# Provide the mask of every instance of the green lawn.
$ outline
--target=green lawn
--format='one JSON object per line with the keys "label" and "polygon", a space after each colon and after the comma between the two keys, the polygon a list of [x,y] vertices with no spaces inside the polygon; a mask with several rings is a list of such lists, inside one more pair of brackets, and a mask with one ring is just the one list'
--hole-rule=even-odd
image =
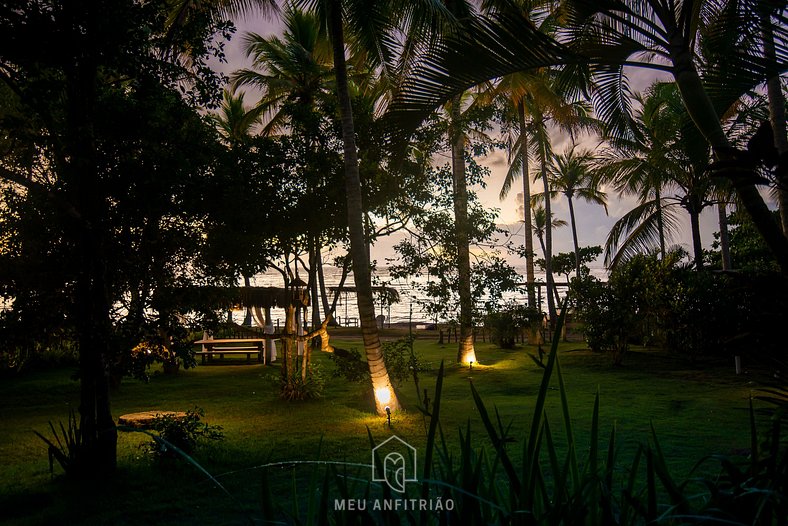
{"label": "green lawn", "polygon": [[[149,384],[126,379],[113,397],[113,415],[152,409],[184,410],[199,406],[205,410],[205,421],[223,426],[226,440],[199,449],[195,457],[228,488],[234,499],[222,494],[195,469],[187,464],[158,466],[138,446],[148,439],[140,433],[121,433],[119,440],[119,475],[115,481],[84,488],[50,475],[45,446],[31,431],[48,432],[48,421],[64,420],[78,401],[78,383],[70,379],[73,369],[38,372],[0,380],[0,413],[4,431],[0,436],[0,522],[14,524],[66,523],[71,524],[238,524],[248,513],[254,516],[260,504],[261,465],[271,461],[314,460],[369,462],[370,450],[367,427],[378,442],[395,433],[420,450],[425,444],[427,422],[415,408],[416,392],[412,379],[400,386],[399,396],[407,410],[394,416],[391,430],[373,413],[369,386],[331,377],[333,365],[326,355],[316,353],[315,360],[328,380],[322,400],[289,404],[276,399],[277,366],[243,365],[199,366],[173,376],[154,374]],[[732,364],[715,362],[700,367],[656,351],[636,350],[628,354],[623,367],[613,368],[608,357],[582,349],[581,343],[563,343],[560,354],[579,451],[587,450],[594,395],[600,392],[601,447],[606,449],[609,432],[615,424],[620,448],[619,465],[627,466],[639,444],[648,442],[652,422],[674,475],[683,480],[697,460],[709,454],[742,455],[749,446],[748,399],[757,386],[754,375],[735,376]],[[442,427],[450,444],[458,443],[458,428],[470,421],[476,446],[490,447],[470,395],[469,382],[473,381],[492,415],[495,407],[516,441],[508,447],[515,462],[519,461],[521,439],[527,431],[542,371],[525,353],[535,349],[500,350],[488,343],[476,346],[482,365],[462,368],[452,364],[455,345],[439,345],[431,338],[417,340],[417,351],[433,368],[421,376],[421,387],[433,395],[439,360],[447,360],[441,416]],[[554,435],[562,437],[558,390],[551,390],[546,407]],[[331,340],[336,346],[361,349],[360,342],[344,336]],[[290,469],[277,468],[271,474],[274,480],[290,478]],[[301,474],[295,486],[304,491]],[[312,467],[297,468],[307,474]]]}

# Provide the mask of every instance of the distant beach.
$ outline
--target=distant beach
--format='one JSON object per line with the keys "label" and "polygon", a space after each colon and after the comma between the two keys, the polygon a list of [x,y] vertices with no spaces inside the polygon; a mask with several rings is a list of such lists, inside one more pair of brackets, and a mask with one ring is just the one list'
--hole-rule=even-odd
{"label": "distant beach", "polygon": [[[401,280],[392,280],[386,268],[376,269],[373,277],[375,283],[393,288],[399,293],[399,302],[388,305],[376,301],[376,314],[384,316],[386,326],[412,323],[417,324],[427,324],[446,321],[432,319],[422,310],[419,300],[426,299],[411,287],[411,283],[426,283],[429,278],[425,274],[407,281]],[[358,314],[355,295],[351,293],[341,293],[334,317],[344,326],[356,326],[358,322]],[[251,286],[282,286],[282,275],[276,271],[270,271],[251,277]],[[341,271],[333,266],[324,268],[326,287],[335,287],[339,285]],[[524,290],[520,292],[508,293],[504,296],[503,303],[513,301],[519,303],[526,303],[526,295]],[[284,322],[284,310],[272,309],[273,324]],[[245,310],[234,310],[232,319],[239,324],[243,321]],[[592,275],[603,279],[607,276],[605,269],[592,269]],[[525,267],[514,267],[525,283]],[[538,271],[535,276],[537,282],[545,282],[545,275]],[[345,281],[345,286],[353,287],[352,272]],[[555,276],[556,282],[565,282],[564,276]],[[333,300],[330,292],[329,301]]]}

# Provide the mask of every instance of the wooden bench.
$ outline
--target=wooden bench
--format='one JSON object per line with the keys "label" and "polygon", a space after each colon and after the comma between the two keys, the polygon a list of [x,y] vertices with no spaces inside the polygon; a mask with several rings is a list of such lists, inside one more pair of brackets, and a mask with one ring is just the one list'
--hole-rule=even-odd
{"label": "wooden bench", "polygon": [[233,338],[229,339],[204,339],[195,341],[194,344],[204,346],[204,349],[196,353],[202,357],[202,363],[205,364],[211,361],[216,354],[220,359],[224,359],[224,355],[246,355],[247,363],[251,363],[251,355],[257,355],[257,361],[265,364],[265,338]]}

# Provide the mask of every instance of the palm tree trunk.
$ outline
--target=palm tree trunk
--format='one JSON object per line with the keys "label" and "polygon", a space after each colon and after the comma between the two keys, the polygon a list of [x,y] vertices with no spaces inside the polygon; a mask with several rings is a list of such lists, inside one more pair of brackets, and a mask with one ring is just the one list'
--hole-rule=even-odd
{"label": "palm tree trunk", "polygon": [[657,218],[657,225],[659,238],[660,248],[660,257],[664,260],[666,256],[666,251],[665,232],[664,225],[663,212],[661,200],[661,195],[658,187],[655,191],[655,199],[657,206],[656,210]]}
{"label": "palm tree trunk", "polygon": [[324,315],[327,316],[333,313],[328,298],[324,274],[322,255],[321,251],[317,251],[317,269],[319,284],[321,301],[322,303]]}
{"label": "palm tree trunk", "polygon": [[579,246],[577,234],[577,230],[574,210],[573,203],[571,196],[567,196],[570,215],[571,226],[572,232],[575,255],[576,276],[579,281],[580,278],[580,261]]}
{"label": "palm tree trunk", "polygon": [[467,184],[465,169],[465,137],[461,127],[461,96],[457,95],[451,100],[450,124],[452,159],[453,188],[458,274],[458,282],[460,306],[460,314],[459,319],[460,333],[457,359],[458,363],[468,363],[477,361],[474,350],[473,333],[473,308],[471,292],[471,284],[469,243],[468,206]]}
{"label": "palm tree trunk", "polygon": [[547,287],[547,293],[548,313],[551,332],[556,321],[556,303],[550,291],[555,289],[554,279],[552,273],[552,216],[549,189],[549,182],[547,172],[547,161],[545,149],[543,144],[540,148],[540,168],[542,180],[544,187],[544,203],[546,219],[545,224],[545,241],[543,246],[545,262],[545,268]]}
{"label": "palm tree trunk", "polygon": [[[547,296],[548,310],[550,312],[550,305],[554,297],[557,302],[559,298],[557,288],[552,280],[548,280],[546,286],[545,295]],[[547,253],[544,236],[538,235],[538,240],[543,254]],[[541,336],[539,336],[538,339],[534,339],[534,343],[541,343]],[[555,311],[555,307],[553,305],[553,312]],[[550,333],[550,337],[552,338],[552,333]]]}
{"label": "palm tree trunk", "polygon": [[699,270],[703,270],[703,255],[699,222],[699,212],[696,207],[692,206],[689,210],[693,248],[693,254],[695,267]]}
{"label": "palm tree trunk", "polygon": [[329,27],[333,53],[336,84],[342,127],[344,162],[348,223],[352,264],[362,336],[378,413],[383,415],[387,406],[393,411],[399,410],[399,403],[389,377],[383,357],[379,335],[376,324],[369,263],[366,242],[364,235],[362,193],[356,146],[352,107],[349,93],[342,19],[342,8],[340,0],[330,0],[328,7]]}
{"label": "palm tree trunk", "polygon": [[673,74],[687,110],[694,122],[711,146],[717,159],[723,164],[727,164],[732,167],[722,170],[720,174],[730,180],[738,195],[739,199],[777,261],[784,275],[788,275],[788,239],[774,219],[762,197],[753,183],[757,178],[752,168],[743,164],[730,144],[725,135],[716,112],[692,61],[692,54],[680,45],[670,51],[673,65]]}
{"label": "palm tree trunk", "polygon": [[528,136],[526,132],[525,113],[525,109],[522,98],[518,105],[518,116],[521,144],[520,150],[522,173],[523,195],[523,210],[525,237],[524,246],[525,250],[526,270],[526,278],[528,305],[532,307],[536,305],[536,299],[534,283],[535,281],[533,236],[531,227],[532,221],[530,203],[531,199],[529,166],[528,143]]}
{"label": "palm tree trunk", "polygon": [[318,285],[318,256],[320,248],[316,236],[311,236],[309,251],[309,259],[310,265],[308,281],[309,285],[311,308],[311,328],[313,330],[320,326],[321,322],[319,290]]}
{"label": "palm tree trunk", "polygon": [[718,204],[718,217],[720,232],[720,243],[722,266],[722,270],[731,270],[732,266],[731,261],[730,244],[726,206],[726,205],[723,201]]}
{"label": "palm tree trunk", "polygon": [[[774,144],[780,156],[776,173],[778,201],[782,232],[788,237],[788,166],[786,166],[786,156],[788,156],[788,132],[786,128],[785,96],[782,90],[780,75],[776,75],[768,79],[766,86],[770,113],[770,117],[774,138]],[[763,15],[762,23],[764,42],[764,54],[769,64],[777,64],[774,37],[769,13]]]}

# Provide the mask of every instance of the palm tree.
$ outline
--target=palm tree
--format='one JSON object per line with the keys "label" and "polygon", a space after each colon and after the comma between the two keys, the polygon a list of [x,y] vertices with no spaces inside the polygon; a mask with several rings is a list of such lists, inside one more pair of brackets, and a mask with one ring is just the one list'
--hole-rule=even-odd
{"label": "palm tree", "polygon": [[[625,0],[609,3],[594,3],[583,0],[566,0],[561,4],[567,23],[561,38],[571,46],[564,49],[551,40],[535,50],[536,36],[529,21],[510,9],[502,16],[488,16],[479,21],[474,31],[456,35],[452,42],[425,58],[395,106],[403,128],[412,127],[426,111],[467,86],[524,69],[523,62],[544,57],[545,53],[554,52],[564,64],[591,64],[596,86],[597,113],[606,121],[623,126],[629,122],[629,93],[625,66],[644,67],[669,73],[673,76],[692,121],[714,151],[719,175],[731,181],[741,202],[776,258],[783,272],[788,274],[788,239],[775,221],[756,187],[755,168],[744,160],[748,157],[729,143],[720,122],[720,114],[743,94],[788,66],[788,27],[780,18],[760,17],[761,12],[770,12],[771,0],[756,0],[742,4],[725,1],[681,0],[667,3],[663,0]],[[703,41],[724,47],[728,57],[718,68],[702,71],[698,67],[698,48]],[[775,60],[763,59],[761,32],[764,24],[771,29],[775,43]]]}
{"label": "palm tree", "polygon": [[[526,121],[525,102],[522,96],[509,91],[513,99],[506,101],[511,103],[509,109],[513,109],[516,113],[516,125],[503,128],[514,129],[515,135],[508,134],[507,144],[510,158],[509,168],[499,194],[499,200],[505,199],[517,178],[521,178],[522,183],[523,207],[523,225],[531,225],[531,210],[529,205],[531,196],[529,162],[529,141],[526,129]],[[526,226],[524,238],[524,250],[526,265],[526,278],[528,305],[533,306],[536,302],[534,286],[535,279],[534,268],[533,234],[531,229]],[[505,85],[506,79],[500,84]]]}
{"label": "palm tree", "polygon": [[630,242],[624,243],[614,258],[610,248],[616,246],[617,240],[607,245],[605,260],[606,265],[614,266],[620,257],[642,249],[650,250],[657,241],[662,259],[666,256],[666,235],[678,226],[673,215],[666,215],[662,202],[662,194],[668,182],[671,168],[666,166],[670,154],[669,143],[674,139],[670,136],[679,126],[674,122],[677,111],[665,111],[668,104],[676,101],[665,96],[667,85],[657,82],[649,88],[645,97],[638,94],[634,97],[640,106],[633,121],[635,132],[631,137],[617,137],[612,140],[612,147],[604,150],[595,167],[597,175],[605,182],[612,184],[619,194],[637,196],[642,213],[648,214],[654,220],[642,222],[636,220],[638,232],[634,232]]}
{"label": "palm tree", "polygon": [[[281,38],[277,36],[265,37],[255,33],[246,33],[243,38],[246,54],[253,59],[252,68],[245,68],[232,73],[233,85],[254,87],[262,91],[262,96],[255,109],[265,124],[261,132],[265,135],[288,132],[303,136],[307,145],[313,149],[315,135],[319,133],[321,111],[331,97],[332,64],[331,47],[318,18],[313,14],[288,6],[283,13],[284,30]],[[317,328],[321,324],[318,266],[322,264],[320,257],[322,245],[320,232],[315,231],[307,232],[309,272],[308,286],[310,290],[312,321],[312,326]],[[325,184],[314,182],[306,186],[309,192]]]}
{"label": "palm tree", "polygon": [[240,69],[232,74],[232,85],[253,87],[262,91],[262,97],[255,109],[264,121],[263,135],[285,131],[289,127],[303,128],[308,120],[330,93],[330,82],[333,76],[330,44],[321,29],[319,20],[315,15],[289,7],[283,12],[284,32],[281,38],[276,36],[264,37],[255,33],[248,33],[242,36],[247,57],[252,57],[252,68]]}
{"label": "palm tree", "polygon": [[606,194],[598,188],[598,180],[593,176],[591,167],[593,160],[591,153],[587,151],[575,152],[575,145],[570,150],[562,154],[553,155],[553,161],[548,167],[550,190],[544,194],[539,194],[543,200],[546,194],[551,199],[556,197],[560,193],[566,197],[568,202],[575,255],[576,276],[580,279],[580,255],[574,206],[574,199],[579,198],[591,203],[600,204],[607,211]]}
{"label": "palm tree", "polygon": [[375,392],[376,407],[378,414],[385,414],[386,410],[399,410],[399,404],[385,365],[375,317],[374,299],[372,293],[370,265],[364,226],[364,211],[360,173],[346,57],[345,23],[358,30],[357,43],[370,44],[364,47],[379,52],[369,56],[379,64],[387,64],[390,49],[382,44],[383,38],[392,28],[389,7],[382,2],[370,4],[344,2],[340,0],[315,0],[300,2],[317,13],[321,21],[327,28],[332,48],[336,94],[338,98],[343,147],[350,252],[363,340],[373,388]]}
{"label": "palm tree", "polygon": [[[786,98],[783,90],[781,76],[772,74],[767,81],[766,86],[770,112],[770,119],[774,140],[774,145],[780,158],[784,159],[788,153],[788,127],[786,123]],[[784,161],[778,164],[776,187],[780,214],[781,226],[784,235],[788,236],[788,168]],[[769,11],[761,12],[761,28],[764,44],[764,58],[770,63],[778,65],[775,37],[771,19],[773,13]],[[778,7],[775,2],[774,7]]]}
{"label": "palm tree", "polygon": [[[508,143],[510,152],[517,151],[510,165],[500,191],[499,197],[502,201],[508,194],[518,176],[522,180],[523,198],[523,220],[525,225],[531,225],[529,162],[530,146],[534,148],[536,155],[543,159],[539,154],[545,146],[549,147],[549,135],[543,125],[545,121],[544,115],[555,109],[554,116],[567,115],[560,109],[570,107],[566,99],[567,93],[556,90],[555,82],[550,82],[551,76],[548,70],[543,68],[533,71],[522,71],[508,75],[501,80],[496,90],[504,103],[504,131],[515,130],[515,135],[509,137]],[[537,26],[540,32],[549,35],[553,33],[556,27],[555,20],[551,12],[553,2],[542,0],[525,0],[517,3],[523,14],[533,14],[540,20]],[[526,278],[529,305],[535,305],[534,288],[534,257],[532,233],[530,228],[526,228],[524,244],[526,263]],[[573,129],[575,115],[569,111],[569,122],[561,122],[562,125],[569,125],[569,130]],[[546,265],[551,266],[552,247],[550,235],[548,255],[545,256]],[[547,139],[548,143],[540,144],[539,139]],[[487,7],[494,10],[494,2]],[[530,140],[530,135],[534,135],[534,141]],[[553,308],[549,307],[553,319]],[[507,121],[513,121],[512,126]]]}
{"label": "palm tree", "polygon": [[[217,114],[211,115],[211,119],[229,149],[234,150],[244,148],[251,134],[253,127],[258,123],[262,109],[259,105],[250,109],[245,106],[243,92],[235,95],[229,90],[225,90],[223,94],[223,101]],[[252,326],[252,315],[251,308],[247,306],[243,324],[247,326]],[[251,283],[249,274],[244,272],[244,286],[249,287]]]}
{"label": "palm tree", "polygon": [[465,164],[465,149],[466,139],[462,124],[462,97],[458,95],[453,98],[449,108],[450,122],[449,132],[450,136],[453,184],[453,198],[457,247],[458,281],[458,289],[460,304],[460,314],[459,318],[460,332],[457,359],[458,363],[466,364],[478,361],[475,354],[474,343],[473,314],[473,303],[471,293],[470,240],[468,209],[468,197]]}
{"label": "palm tree", "polygon": [[[562,227],[567,225],[566,221],[559,219],[553,217],[552,212],[551,214],[542,203],[533,205],[531,230],[536,235],[542,249],[543,255],[548,253],[546,242],[547,235],[554,229]],[[547,298],[548,302],[553,301],[553,297],[557,302],[558,298],[557,289],[551,275],[552,269],[548,269],[545,257],[545,267],[547,291]],[[548,223],[547,217],[553,218]],[[543,198],[542,202],[547,202]]]}
{"label": "palm tree", "polygon": [[[620,194],[638,195],[640,203],[615,223],[608,237],[605,252],[605,263],[612,267],[635,253],[652,249],[658,243],[661,254],[665,257],[666,236],[679,226],[675,208],[684,208],[690,215],[694,259],[697,267],[701,269],[703,258],[699,224],[699,216],[702,210],[711,203],[713,187],[705,174],[709,161],[709,151],[707,145],[685,125],[688,119],[675,84],[657,82],[648,89],[645,96],[637,98],[642,107],[635,115],[635,136],[631,139],[619,138],[614,143],[617,147],[605,150],[596,165],[597,175],[613,185]],[[672,190],[676,191],[676,195],[666,195]]]}

